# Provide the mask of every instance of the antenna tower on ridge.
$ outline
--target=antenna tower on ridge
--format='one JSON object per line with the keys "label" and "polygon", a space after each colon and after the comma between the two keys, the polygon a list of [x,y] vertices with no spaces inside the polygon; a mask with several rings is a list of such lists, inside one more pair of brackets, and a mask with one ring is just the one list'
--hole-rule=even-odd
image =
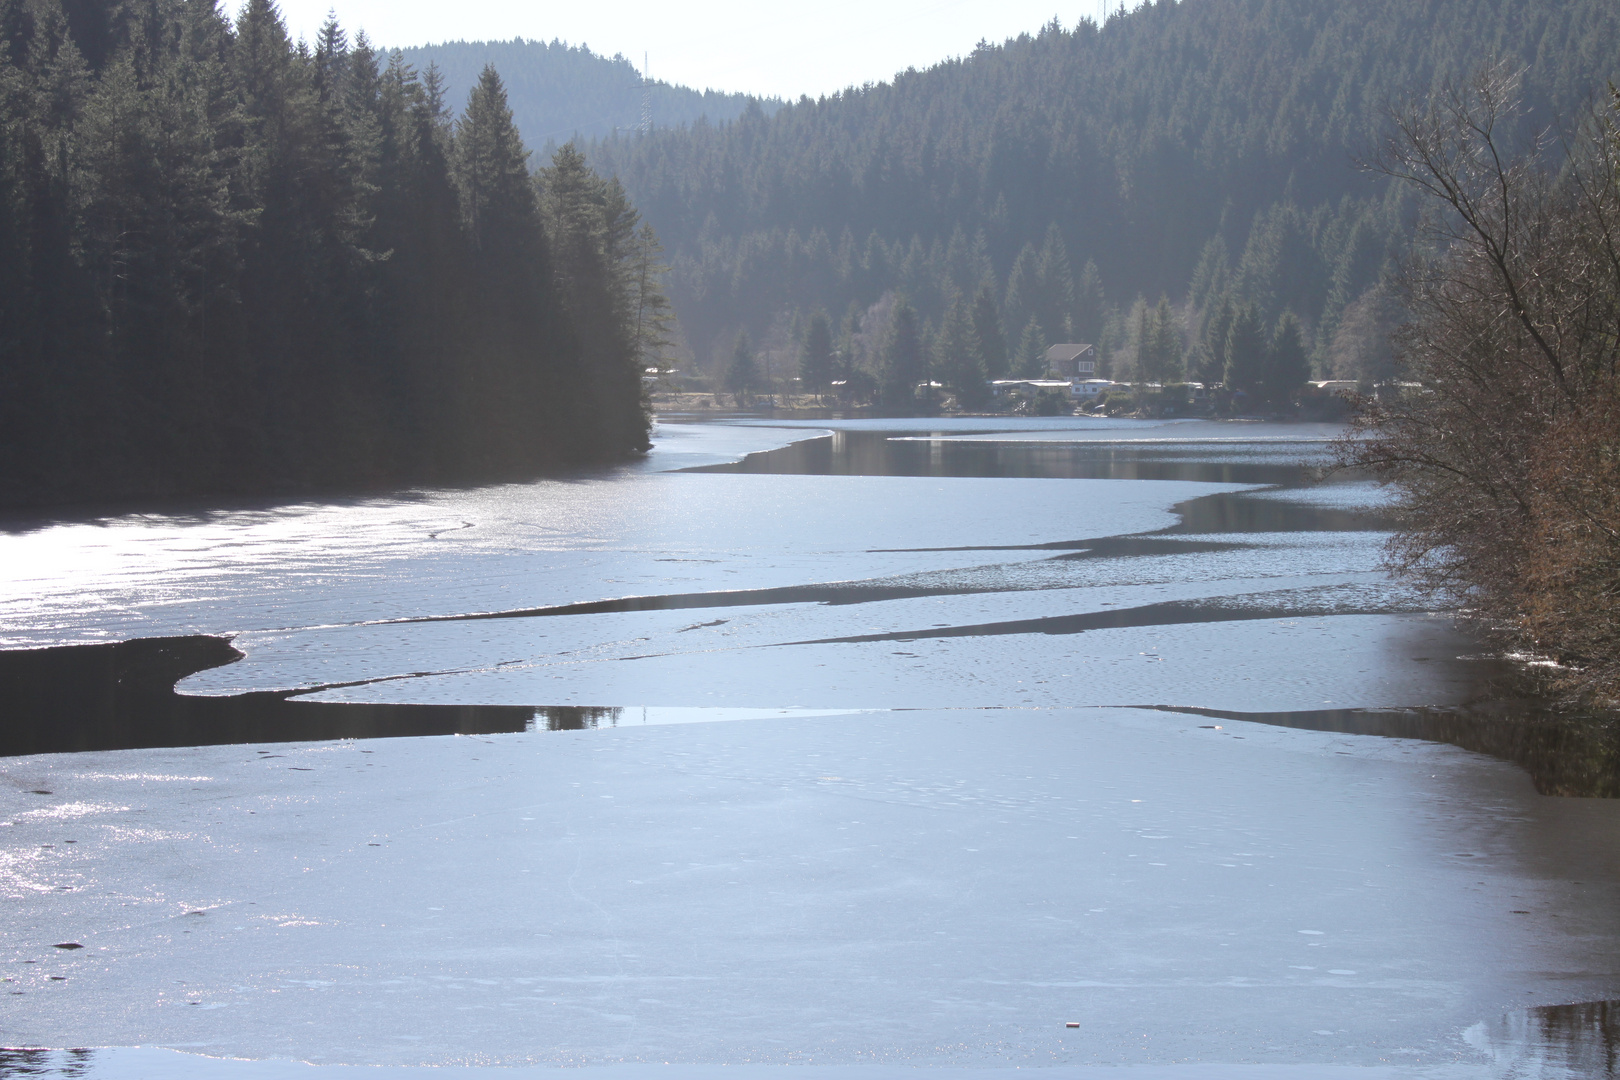
{"label": "antenna tower on ridge", "polygon": [[644,52],[644,58],[642,86],[642,97],[640,129],[642,133],[651,133],[652,126],[651,86],[647,53]]}

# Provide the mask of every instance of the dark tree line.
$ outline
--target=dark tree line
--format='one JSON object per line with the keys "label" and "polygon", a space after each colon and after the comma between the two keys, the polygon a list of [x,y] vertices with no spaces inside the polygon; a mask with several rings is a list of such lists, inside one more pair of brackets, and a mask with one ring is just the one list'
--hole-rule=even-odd
{"label": "dark tree line", "polygon": [[659,336],[655,243],[618,185],[599,180],[570,147],[534,177],[496,73],[486,68],[457,119],[434,72],[419,73],[329,23],[313,47],[291,43],[270,0],[251,0],[232,23],[213,0],[0,0],[0,503],[493,479],[556,462],[616,456],[646,447],[641,344]]}
{"label": "dark tree line", "polygon": [[1170,298],[1188,375],[1224,373],[1227,356],[1207,324],[1225,305],[1254,311],[1268,339],[1290,311],[1319,375],[1350,378],[1388,373],[1377,344],[1398,314],[1376,286],[1409,235],[1414,202],[1410,191],[1357,168],[1355,158],[1375,145],[1388,103],[1415,98],[1494,55],[1523,67],[1528,124],[1572,111],[1619,69],[1620,7],[1611,0],[1157,0],[1104,23],[1057,26],[878,84],[742,115],[732,123],[609,138],[591,148],[592,161],[621,179],[671,248],[670,291],[688,340],[700,361],[723,360],[742,327],[760,342],[782,313],[865,311],[889,293],[904,295],[933,333],[943,325],[954,302],[993,296],[1013,371],[1040,341],[1103,343],[1104,359],[1131,366],[1140,348],[1136,302]]}

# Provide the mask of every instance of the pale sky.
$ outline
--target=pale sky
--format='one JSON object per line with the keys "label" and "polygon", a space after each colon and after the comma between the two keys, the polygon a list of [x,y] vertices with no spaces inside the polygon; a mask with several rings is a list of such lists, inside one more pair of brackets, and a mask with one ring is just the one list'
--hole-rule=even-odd
{"label": "pale sky", "polygon": [[1055,16],[1068,28],[1084,16],[1099,18],[1106,0],[818,0],[813,3],[764,3],[747,0],[620,0],[609,2],[541,3],[499,0],[279,0],[292,37],[312,39],[331,7],[349,33],[363,29],[377,46],[409,46],[452,40],[559,39],[609,56],[621,52],[639,65],[644,51],[649,53],[652,77],[678,84],[791,98],[806,94],[813,97],[870,81],[882,81],[912,65],[921,69],[948,57],[966,55],[981,38],[996,43],[1023,32],[1034,32]]}

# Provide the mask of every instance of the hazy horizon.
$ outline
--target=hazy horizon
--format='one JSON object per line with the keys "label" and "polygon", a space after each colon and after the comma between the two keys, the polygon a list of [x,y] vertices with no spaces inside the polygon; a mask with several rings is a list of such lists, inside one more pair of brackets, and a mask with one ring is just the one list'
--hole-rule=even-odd
{"label": "hazy horizon", "polygon": [[406,48],[458,41],[559,40],[610,57],[620,53],[639,67],[647,55],[652,77],[672,84],[794,100],[804,94],[813,98],[871,82],[883,82],[910,67],[923,68],[970,52],[981,39],[994,43],[1035,31],[1055,17],[1070,27],[1082,18],[1096,19],[1114,3],[1092,0],[1058,6],[1051,0],[1012,0],[990,8],[963,0],[883,0],[877,4],[838,0],[813,9],[770,9],[733,0],[708,0],[675,8],[639,0],[611,8],[583,6],[541,9],[507,0],[470,0],[452,7],[419,0],[282,0],[279,5],[292,37],[312,40],[331,10],[351,35],[363,30],[377,46]]}

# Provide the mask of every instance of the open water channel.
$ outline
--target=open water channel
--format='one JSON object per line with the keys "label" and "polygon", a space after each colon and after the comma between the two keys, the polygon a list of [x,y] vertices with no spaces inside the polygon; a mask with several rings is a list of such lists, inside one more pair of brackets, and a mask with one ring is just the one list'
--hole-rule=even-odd
{"label": "open water channel", "polygon": [[292,504],[195,507],[0,523],[0,756],[0,1043],[0,1076],[410,1074],[425,1066],[665,1077],[802,1075],[814,1080],[1041,1068],[1056,1077],[1576,1077],[1620,1071],[1620,769],[1612,728],[1547,717],[1504,693],[1504,665],[1379,569],[1381,493],[1357,477],[1311,478],[1337,431],[1327,426],[1069,419],[661,423],[652,455],[632,466],[517,485]]}

